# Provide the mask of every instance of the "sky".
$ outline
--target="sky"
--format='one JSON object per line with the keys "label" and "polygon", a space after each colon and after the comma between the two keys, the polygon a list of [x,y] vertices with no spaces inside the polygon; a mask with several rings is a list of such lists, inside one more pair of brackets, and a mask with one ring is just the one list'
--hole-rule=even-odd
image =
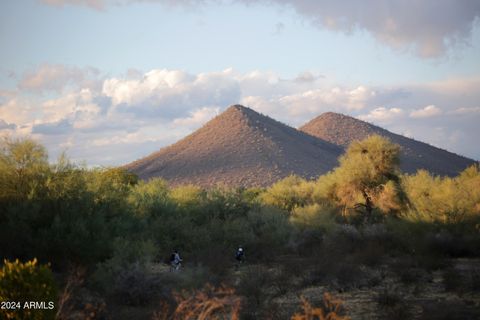
{"label": "sky", "polygon": [[332,111],[353,116],[395,132],[480,161],[480,149],[477,141],[480,134],[480,0],[367,0],[363,1],[291,0],[6,0],[0,2],[0,136],[34,138],[46,146],[53,162],[64,150],[73,161],[93,166],[116,166],[138,159],[184,137],[233,104],[239,103],[297,128],[323,112]]}

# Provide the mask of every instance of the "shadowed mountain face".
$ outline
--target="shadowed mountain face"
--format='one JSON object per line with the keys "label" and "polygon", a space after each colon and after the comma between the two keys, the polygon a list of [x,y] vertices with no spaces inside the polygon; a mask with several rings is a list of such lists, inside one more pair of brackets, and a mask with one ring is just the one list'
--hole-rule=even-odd
{"label": "shadowed mountain face", "polygon": [[425,143],[418,141],[393,133],[381,128],[349,116],[331,112],[328,112],[321,115],[302,126],[299,130],[342,147],[347,147],[352,141],[361,140],[371,135],[376,134],[389,138],[393,142],[401,146],[401,168],[403,172],[413,173],[420,169],[425,169],[434,174],[451,176],[456,175],[467,167],[475,163],[475,161],[459,155],[437,148]]}
{"label": "shadowed mountain face", "polygon": [[307,178],[316,177],[329,171],[337,165],[337,159],[343,152],[342,148],[297,130],[240,105],[230,107],[224,112],[207,123],[203,127],[176,143],[135,162],[126,165],[127,169],[137,174],[142,179],[157,177],[165,178],[173,184],[195,184],[208,187],[219,183],[232,186],[267,186],[291,174],[295,174]]}

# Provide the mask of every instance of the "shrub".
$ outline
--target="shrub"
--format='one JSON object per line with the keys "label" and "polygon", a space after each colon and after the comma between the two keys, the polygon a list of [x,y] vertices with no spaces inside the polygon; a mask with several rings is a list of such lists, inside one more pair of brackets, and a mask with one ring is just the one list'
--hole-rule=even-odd
{"label": "shrub", "polygon": [[272,298],[269,293],[273,284],[273,277],[271,271],[263,266],[247,266],[242,272],[241,279],[238,288],[238,293],[246,298],[245,305],[242,311],[243,316],[249,319],[256,319],[262,314],[263,308],[268,305]]}
{"label": "shrub", "polygon": [[141,182],[134,187],[131,191],[128,198],[129,203],[133,208],[135,215],[139,217],[146,217],[163,215],[173,210],[173,203],[169,197],[169,190],[166,181],[156,178],[146,182]]}
{"label": "shrub", "polygon": [[313,307],[302,295],[301,300],[302,304],[303,312],[302,314],[298,313],[294,314],[291,318],[291,320],[312,320],[316,319],[321,320],[348,320],[351,318],[344,315],[345,311],[343,308],[343,303],[341,300],[333,298],[328,292],[324,292],[322,304],[320,307]]}
{"label": "shrub", "polygon": [[126,270],[133,268],[137,265],[143,268],[149,261],[151,261],[156,249],[152,241],[148,240],[144,241],[140,240],[133,240],[118,238],[114,242],[114,253],[112,257],[107,260],[97,264],[96,268],[91,278],[91,283],[100,291],[112,293],[113,287],[119,276],[125,273]]}
{"label": "shrub", "polygon": [[235,320],[239,320],[239,315],[241,300],[235,293],[234,289],[223,286],[217,287],[207,284],[203,289],[192,292],[185,291],[175,294],[175,298],[177,306],[170,316],[167,308],[163,307],[161,311],[154,312],[153,320],[164,320],[171,319],[175,320],[188,319],[201,319],[222,320],[226,319]]}
{"label": "shrub", "polygon": [[290,212],[297,207],[303,206],[308,203],[313,191],[313,184],[297,176],[292,175],[275,183],[261,195],[261,199],[264,204],[270,205]]}
{"label": "shrub", "polygon": [[247,220],[247,226],[250,232],[253,236],[253,243],[247,244],[247,249],[252,248],[247,253],[249,257],[265,261],[269,261],[281,251],[289,241],[291,237],[293,229],[288,219],[288,215],[283,211],[273,208],[261,208],[258,210],[253,210],[248,213]]}
{"label": "shrub", "polygon": [[128,268],[124,268],[116,277],[113,289],[114,296],[123,304],[134,306],[145,305],[149,303],[154,296],[155,290],[155,283],[148,277],[145,269],[138,264],[134,264]]}
{"label": "shrub", "polygon": [[[55,315],[55,306],[50,304],[56,302],[57,296],[57,287],[50,269],[48,265],[39,265],[36,259],[24,263],[17,261],[11,262],[5,259],[4,265],[0,271],[0,301],[5,302],[19,302],[22,306],[17,310],[0,308],[0,315],[7,319],[30,319],[34,320],[47,319],[54,319]],[[44,309],[32,309],[24,308],[24,303],[32,301],[39,302],[44,302],[46,305]]]}
{"label": "shrub", "polygon": [[335,213],[334,208],[324,205],[317,204],[313,204],[308,206],[295,208],[291,214],[290,221],[300,229],[319,229],[323,230],[327,232],[332,231],[336,227],[335,218]]}

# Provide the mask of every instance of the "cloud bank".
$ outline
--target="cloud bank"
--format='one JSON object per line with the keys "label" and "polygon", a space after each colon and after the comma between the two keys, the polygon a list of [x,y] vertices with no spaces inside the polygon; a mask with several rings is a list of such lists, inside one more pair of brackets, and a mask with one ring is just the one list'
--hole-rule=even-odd
{"label": "cloud bank", "polygon": [[249,5],[255,4],[290,8],[317,27],[347,34],[355,32],[365,31],[372,35],[376,40],[396,50],[405,51],[412,51],[421,57],[432,58],[441,56],[447,52],[449,48],[460,43],[467,43],[471,35],[471,31],[480,16],[480,0],[425,0],[421,1],[409,0],[366,0],[362,1],[340,0],[335,1],[323,0],[236,0],[232,1],[212,0],[48,0],[41,0],[45,4],[57,6],[72,5],[79,5],[101,10],[113,5],[125,5],[133,3],[155,3],[172,6],[199,6],[209,3],[219,4],[232,3],[242,3]]}
{"label": "cloud bank", "polygon": [[67,67],[51,66],[53,72],[43,65],[40,72],[32,70],[35,80],[35,93],[21,91],[0,93],[0,135],[31,135],[45,144],[54,156],[65,149],[74,160],[87,160],[90,165],[118,165],[134,160],[178,140],[194,130],[232,104],[240,103],[293,126],[298,126],[324,112],[333,111],[348,114],[384,127],[397,133],[406,135],[480,160],[479,150],[475,149],[476,139],[480,134],[478,123],[480,119],[480,93],[477,89],[480,85],[480,78],[456,79],[414,86],[384,87],[373,87],[362,84],[351,86],[331,85],[329,80],[312,74],[307,70],[290,79],[285,79],[272,72],[266,71],[237,72],[231,69],[215,72],[191,74],[181,70],[155,69],[144,73],[130,72],[122,76],[106,77],[97,72],[97,78],[85,82],[83,77],[67,77],[71,83],[67,88],[62,88],[55,97],[41,93],[52,89],[50,80],[57,70],[71,70]]}

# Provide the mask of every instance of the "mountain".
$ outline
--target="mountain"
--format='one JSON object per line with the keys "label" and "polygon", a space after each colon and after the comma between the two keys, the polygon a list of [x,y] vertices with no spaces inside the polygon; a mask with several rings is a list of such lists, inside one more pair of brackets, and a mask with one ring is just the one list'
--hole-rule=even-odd
{"label": "mountain", "polygon": [[456,175],[465,168],[475,163],[474,160],[443,150],[422,142],[411,139],[401,135],[396,134],[371,124],[346,115],[331,112],[327,112],[317,117],[299,128],[299,130],[342,147],[346,147],[353,141],[363,139],[371,135],[376,134],[389,138],[393,142],[401,145],[401,168],[403,172],[413,173],[420,169],[425,169],[434,174],[451,176]]}
{"label": "mountain", "polygon": [[291,174],[295,174],[307,178],[313,178],[325,173],[337,165],[337,159],[344,150],[340,147],[297,130],[243,106],[239,105],[234,105],[207,123],[201,128],[174,144],[164,148],[146,157],[125,166],[128,170],[137,174],[140,178],[145,179],[156,177],[162,177],[174,185],[190,183],[208,187],[219,183],[232,186],[267,186]]}

